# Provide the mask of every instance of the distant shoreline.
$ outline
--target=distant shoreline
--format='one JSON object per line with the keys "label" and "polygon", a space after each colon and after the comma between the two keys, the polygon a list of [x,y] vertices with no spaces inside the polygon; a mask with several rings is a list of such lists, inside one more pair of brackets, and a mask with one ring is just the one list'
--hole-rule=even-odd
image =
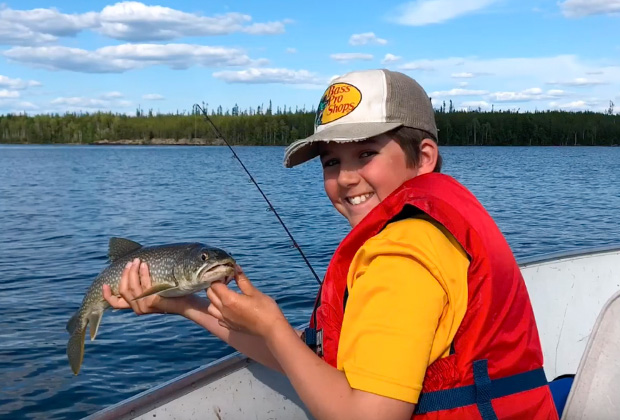
{"label": "distant shoreline", "polygon": [[168,138],[154,138],[150,139],[132,139],[110,140],[105,139],[89,143],[78,143],[80,144],[103,145],[176,145],[199,146],[223,146],[227,144],[221,139],[185,138],[180,139]]}
{"label": "distant shoreline", "polygon": [[[43,144],[47,143],[103,145],[224,145],[223,136],[230,144],[261,146],[285,146],[314,133],[314,112],[288,112],[246,113],[235,115],[211,115],[217,131],[196,114],[166,114],[130,116],[108,113],[52,115],[18,115],[0,116],[0,142],[24,144]],[[440,146],[476,145],[514,145],[531,146],[573,145],[611,145],[620,143],[620,114],[614,114],[611,107],[607,113],[536,112],[532,113],[504,112],[456,111],[442,107],[435,113]]]}
{"label": "distant shoreline", "polygon": [[111,140],[105,139],[92,142],[55,142],[51,143],[47,142],[4,142],[0,141],[0,145],[84,145],[107,146],[122,145],[133,145],[184,146],[224,146],[227,144],[221,139],[203,139],[199,138],[187,139],[185,138],[176,140],[172,138],[154,138],[152,139],[131,139]]}
{"label": "distant shoreline", "polygon": [[[81,146],[85,145],[90,146],[120,146],[124,145],[143,146],[226,146],[226,143],[221,139],[202,139],[198,138],[190,139],[166,139],[154,138],[147,140],[143,139],[103,140],[92,142],[74,143],[76,142],[66,142],[62,143],[58,142],[51,143],[33,142],[0,142],[0,145],[70,145]],[[518,144],[514,145],[508,144],[504,145],[482,144],[484,145],[458,144],[444,144],[440,143],[438,147],[538,147],[620,147],[620,144],[603,145],[597,144],[578,144],[542,145],[526,145]],[[264,146],[277,146],[286,147],[286,144],[267,145],[255,144],[231,144],[231,146],[239,147],[248,146],[255,146],[259,147]]]}
{"label": "distant shoreline", "polygon": [[[119,146],[123,145],[142,146],[226,146],[226,142],[220,138],[182,138],[178,139],[172,138],[152,138],[150,139],[130,139],[110,140],[106,139],[89,142],[6,142],[0,141],[0,145],[78,145],[101,146]],[[447,144],[440,141],[439,146],[442,147],[451,146],[460,147],[464,146],[483,147],[586,147],[619,147],[620,143],[603,145],[604,144],[582,144],[578,143],[556,144],[477,144]],[[285,147],[290,144],[230,144],[235,147],[246,146],[278,146]]]}

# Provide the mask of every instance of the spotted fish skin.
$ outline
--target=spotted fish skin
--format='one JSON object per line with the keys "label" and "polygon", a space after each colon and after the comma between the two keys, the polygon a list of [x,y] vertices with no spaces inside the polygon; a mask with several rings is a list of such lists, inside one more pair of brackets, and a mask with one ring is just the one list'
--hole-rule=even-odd
{"label": "spotted fish skin", "polygon": [[183,296],[206,289],[215,281],[229,282],[233,278],[235,261],[226,251],[200,243],[183,243],[146,247],[127,239],[119,238],[111,238],[108,255],[111,263],[97,276],[88,289],[79,308],[67,323],[67,331],[71,334],[67,346],[67,354],[73,373],[78,375],[83,359],[86,328],[89,327],[91,340],[95,339],[103,313],[110,306],[103,297],[103,284],[109,285],[113,294],[117,296],[122,273],[127,263],[137,258],[148,264],[152,284],[152,288],[144,292],[140,298],[155,294],[167,297]]}

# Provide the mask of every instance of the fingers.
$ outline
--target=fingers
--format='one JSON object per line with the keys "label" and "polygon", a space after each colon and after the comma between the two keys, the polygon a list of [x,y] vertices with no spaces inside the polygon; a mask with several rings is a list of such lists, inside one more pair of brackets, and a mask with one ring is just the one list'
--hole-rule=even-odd
{"label": "fingers", "polygon": [[230,290],[227,286],[220,282],[214,282],[207,290],[207,296],[211,302],[207,309],[207,313],[217,319],[219,325],[229,330],[239,331],[238,328],[226,320],[223,313],[225,304],[221,301],[224,300],[229,306],[231,303],[231,299],[235,297],[237,293]]}
{"label": "fingers", "polygon": [[223,315],[220,310],[216,308],[214,304],[210,304],[208,308],[207,309],[207,313],[209,314],[218,320],[218,324],[223,327],[229,330],[238,331],[239,329],[226,321]]}
{"label": "fingers", "polygon": [[128,272],[128,288],[133,297],[139,296],[142,292],[142,287],[139,269],[140,269],[141,263],[139,259],[134,259],[130,268]]}
{"label": "fingers", "polygon": [[208,314],[221,321],[223,321],[223,316],[220,310],[214,304],[210,304],[207,309]]}
{"label": "fingers", "polygon": [[119,286],[119,293],[124,300],[136,314],[142,314],[146,313],[146,309],[141,301],[133,300],[142,293],[144,286],[141,279],[141,271],[146,270],[146,275],[144,281],[150,285],[150,276],[148,276],[148,268],[145,263],[141,263],[139,259],[137,258],[132,261],[127,263],[121,275],[121,280]]}
{"label": "fingers", "polygon": [[248,278],[243,271],[243,269],[238,265],[236,265],[235,270],[235,280],[239,288],[243,294],[250,296],[256,290]]}
{"label": "fingers", "polygon": [[140,281],[142,285],[143,290],[147,290],[151,288],[152,286],[149,270],[148,266],[146,262],[141,262],[140,264],[139,271],[139,275]]}
{"label": "fingers", "polygon": [[103,286],[103,297],[113,308],[118,309],[129,309],[130,307],[129,303],[122,298],[123,297],[114,296],[109,285],[105,284]]}
{"label": "fingers", "polygon": [[237,293],[231,290],[225,285],[220,282],[214,282],[207,290],[207,296],[211,302],[210,306],[214,312],[212,315],[221,320],[225,319],[222,313],[226,307],[233,305],[235,299],[238,295]]}
{"label": "fingers", "polygon": [[222,303],[220,298],[217,294],[213,287],[215,283],[214,283],[207,289],[206,293],[208,298],[211,302],[214,305],[219,308],[222,307]]}

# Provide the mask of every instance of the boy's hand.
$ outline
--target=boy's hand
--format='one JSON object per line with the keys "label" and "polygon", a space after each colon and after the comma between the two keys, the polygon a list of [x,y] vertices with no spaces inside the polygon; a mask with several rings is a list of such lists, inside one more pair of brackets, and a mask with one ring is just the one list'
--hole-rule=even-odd
{"label": "boy's hand", "polygon": [[241,293],[236,293],[220,282],[213,283],[207,291],[207,295],[211,302],[208,308],[208,313],[215,317],[222,326],[231,330],[239,331],[263,337],[267,337],[274,329],[281,325],[289,325],[275,301],[255,288],[243,272],[241,267],[237,265],[235,279]]}
{"label": "boy's hand", "polygon": [[135,300],[134,299],[150,288],[152,284],[148,267],[146,262],[142,262],[137,258],[127,264],[123,270],[119,287],[119,292],[120,296],[113,295],[109,285],[103,285],[103,295],[105,300],[115,309],[132,309],[136,314],[141,315],[151,313],[169,313],[180,314],[189,303],[188,297],[170,298],[166,298],[155,295],[148,296],[141,299]]}

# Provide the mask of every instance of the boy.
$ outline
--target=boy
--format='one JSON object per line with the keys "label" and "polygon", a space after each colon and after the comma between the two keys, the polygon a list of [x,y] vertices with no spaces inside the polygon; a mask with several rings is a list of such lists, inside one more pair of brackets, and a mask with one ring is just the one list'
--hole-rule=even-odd
{"label": "boy", "polygon": [[476,199],[454,179],[438,173],[441,167],[433,108],[424,90],[405,74],[383,70],[351,72],[333,81],[320,100],[313,136],[290,145],[285,154],[285,165],[290,168],[320,155],[326,192],[334,206],[353,226],[330,262],[309,327],[301,337],[288,323],[274,301],[255,288],[239,267],[236,278],[241,294],[219,283],[206,290],[210,305],[195,296],[173,299],[155,297],[132,301],[150,282],[147,266],[136,261],[125,269],[120,288],[121,298],[111,296],[108,288],[103,294],[114,308],[132,307],[136,313],[159,312],[179,313],[199,324],[250,357],[284,373],[312,414],[319,419],[483,418],[558,419],[542,368],[542,354],[530,302],[518,267],[508,245],[494,223]]}

